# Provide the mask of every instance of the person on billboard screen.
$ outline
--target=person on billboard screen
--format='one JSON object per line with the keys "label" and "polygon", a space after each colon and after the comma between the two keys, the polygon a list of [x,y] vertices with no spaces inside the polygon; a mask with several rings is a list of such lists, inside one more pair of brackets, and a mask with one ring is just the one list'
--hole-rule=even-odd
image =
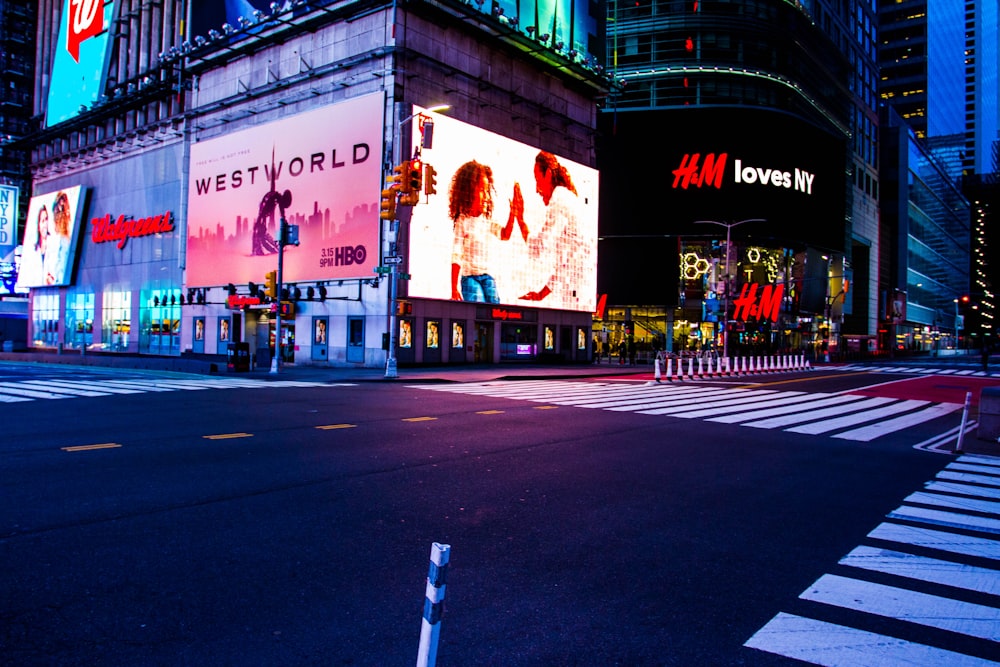
{"label": "person on billboard screen", "polygon": [[[492,168],[472,160],[462,165],[455,173],[450,184],[449,199],[449,214],[454,224],[454,238],[451,275],[452,299],[474,302],[500,303],[496,280],[490,271],[490,247],[493,236],[505,241],[510,239],[515,218],[515,210],[523,211],[523,199],[519,185],[515,183],[510,213],[506,225],[502,226],[493,220],[493,194],[495,190]],[[522,234],[527,234],[522,222]]]}
{"label": "person on billboard screen", "polygon": [[[575,292],[582,276],[582,258],[577,256],[584,246],[579,242],[577,205],[578,201],[577,190],[567,169],[550,153],[541,150],[536,157],[534,168],[536,191],[541,197],[545,206],[545,216],[540,230],[529,236],[523,222],[521,226],[527,242],[529,255],[538,272],[535,284],[541,285],[520,297],[524,300],[539,301],[547,299],[557,306],[570,304],[575,297]],[[514,216],[523,221],[523,205],[523,201]]]}
{"label": "person on billboard screen", "polygon": [[52,211],[52,222],[49,236],[44,247],[43,268],[46,285],[61,284],[64,280],[64,275],[69,253],[71,241],[71,225],[73,219],[68,195],[64,192],[59,192],[53,204]]}
{"label": "person on billboard screen", "polygon": [[[25,278],[33,281],[39,276],[44,277],[45,258],[48,238],[50,234],[50,216],[47,206],[42,205],[36,218],[36,237],[30,247],[32,251],[24,253],[20,273]],[[30,243],[30,234],[26,232],[26,242]]]}

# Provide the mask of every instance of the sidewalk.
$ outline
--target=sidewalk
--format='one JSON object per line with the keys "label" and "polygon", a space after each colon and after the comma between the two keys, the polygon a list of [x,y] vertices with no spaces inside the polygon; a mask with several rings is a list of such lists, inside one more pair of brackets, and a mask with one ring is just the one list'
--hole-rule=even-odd
{"label": "sidewalk", "polygon": [[179,357],[163,357],[146,355],[99,354],[93,353],[82,355],[77,352],[28,352],[0,353],[0,362],[61,365],[184,373],[198,375],[213,375],[233,377],[250,377],[263,380],[299,380],[317,382],[478,382],[499,380],[562,379],[632,375],[647,375],[652,378],[653,369],[652,365],[625,366],[617,364],[532,364],[517,362],[494,364],[476,364],[398,367],[396,379],[386,379],[384,368],[336,367],[300,364],[282,365],[277,374],[271,374],[269,366],[256,368],[248,372],[232,372],[227,370],[225,361]]}

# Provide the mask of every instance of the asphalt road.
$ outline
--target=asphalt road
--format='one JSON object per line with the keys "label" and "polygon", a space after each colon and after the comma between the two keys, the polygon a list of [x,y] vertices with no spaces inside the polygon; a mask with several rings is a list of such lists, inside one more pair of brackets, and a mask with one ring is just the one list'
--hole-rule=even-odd
{"label": "asphalt road", "polygon": [[[798,599],[822,575],[842,571],[837,562],[952,458],[913,449],[911,435],[862,442],[721,424],[381,383],[295,387],[269,382],[255,388],[178,388],[177,380],[138,373],[141,392],[0,404],[5,433],[0,449],[0,661],[14,665],[405,665],[416,660],[430,545],[435,541],[452,545],[438,665],[802,665],[743,645],[779,611],[807,612],[831,623],[855,621],[855,613]],[[994,643],[947,632],[934,642],[971,655],[990,656]],[[869,629],[918,642],[927,632],[894,621],[865,620]],[[95,388],[109,379],[97,372]]]}

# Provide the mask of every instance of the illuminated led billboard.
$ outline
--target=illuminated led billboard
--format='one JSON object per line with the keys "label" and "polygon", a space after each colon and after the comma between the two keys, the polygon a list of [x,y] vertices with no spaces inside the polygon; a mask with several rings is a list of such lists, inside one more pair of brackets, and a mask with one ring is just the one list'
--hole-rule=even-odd
{"label": "illuminated led billboard", "polygon": [[603,4],[586,0],[494,0],[490,2],[477,2],[475,6],[482,12],[516,25],[519,29],[549,46],[564,51],[574,50],[581,54],[603,52],[603,48],[598,39],[598,19],[590,12],[603,10]]}
{"label": "illuminated led billboard", "polygon": [[81,109],[94,103],[102,91],[105,80],[110,42],[109,35],[113,19],[114,5],[113,0],[64,0],[53,64],[45,117],[46,127],[69,119],[80,113]]}
{"label": "illuminated led billboard", "polygon": [[0,256],[4,256],[14,249],[17,243],[17,223],[19,211],[19,200],[20,190],[18,186],[0,184]]}
{"label": "illuminated led billboard", "polygon": [[381,180],[383,93],[376,93],[192,144],[188,188],[187,286],[210,286],[263,281],[265,274],[277,267],[279,221],[282,216],[292,225],[298,225],[300,245],[284,247],[283,279],[288,282],[373,276],[378,263],[379,221],[378,196]]}
{"label": "illuminated led billboard", "polygon": [[[437,194],[420,197],[420,203],[412,209],[409,243],[410,296],[593,312],[596,302],[598,171],[440,114],[424,112],[423,117],[434,121],[432,148],[422,150],[423,163],[436,169]],[[420,115],[414,121],[414,138],[420,142]]]}
{"label": "illuminated led billboard", "polygon": [[72,283],[72,275],[85,191],[81,185],[31,197],[27,216],[20,270],[18,276],[17,289],[47,286],[64,286]]}
{"label": "illuminated led billboard", "polygon": [[696,108],[655,112],[602,114],[601,162],[603,170],[601,236],[629,235],[725,237],[722,226],[696,224],[700,219],[731,223],[747,219],[764,219],[732,229],[733,239],[748,238],[793,247],[806,244],[829,250],[843,250],[845,243],[846,179],[847,149],[845,137],[838,137],[796,117],[771,110],[716,108]]}

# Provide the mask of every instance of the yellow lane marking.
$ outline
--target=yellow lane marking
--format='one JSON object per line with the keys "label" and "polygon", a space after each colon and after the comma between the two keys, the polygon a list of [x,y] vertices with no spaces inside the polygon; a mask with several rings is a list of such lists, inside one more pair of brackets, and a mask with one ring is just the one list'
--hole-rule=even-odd
{"label": "yellow lane marking", "polygon": [[485,411],[480,411],[475,413],[477,414],[486,415],[501,414],[505,411],[499,410],[487,410]]}
{"label": "yellow lane marking", "polygon": [[413,422],[428,421],[437,420],[437,417],[424,416],[423,417],[405,418],[401,420],[404,421],[409,422]]}
{"label": "yellow lane marking", "polygon": [[342,429],[353,428],[357,426],[354,424],[347,424],[343,424],[321,425],[314,428],[321,430],[327,430]]}
{"label": "yellow lane marking", "polygon": [[559,407],[557,406],[549,405],[545,405],[543,406],[535,406],[534,409],[543,410],[553,409],[557,409]]}
{"label": "yellow lane marking", "polygon": [[239,438],[252,437],[252,434],[246,433],[231,433],[227,434],[223,434],[201,436],[205,439],[216,440]]}
{"label": "yellow lane marking", "polygon": [[785,384],[801,382],[820,379],[826,379],[826,377],[835,377],[839,378],[857,375],[871,375],[866,371],[839,374],[835,376],[825,376],[818,378],[815,376],[811,376],[789,379],[777,380],[769,382],[754,382],[738,383],[736,388],[751,388],[767,386],[773,386]]}
{"label": "yellow lane marking", "polygon": [[119,448],[123,445],[116,443],[102,443],[100,444],[62,447],[62,451],[71,452],[84,451],[115,448]]}

